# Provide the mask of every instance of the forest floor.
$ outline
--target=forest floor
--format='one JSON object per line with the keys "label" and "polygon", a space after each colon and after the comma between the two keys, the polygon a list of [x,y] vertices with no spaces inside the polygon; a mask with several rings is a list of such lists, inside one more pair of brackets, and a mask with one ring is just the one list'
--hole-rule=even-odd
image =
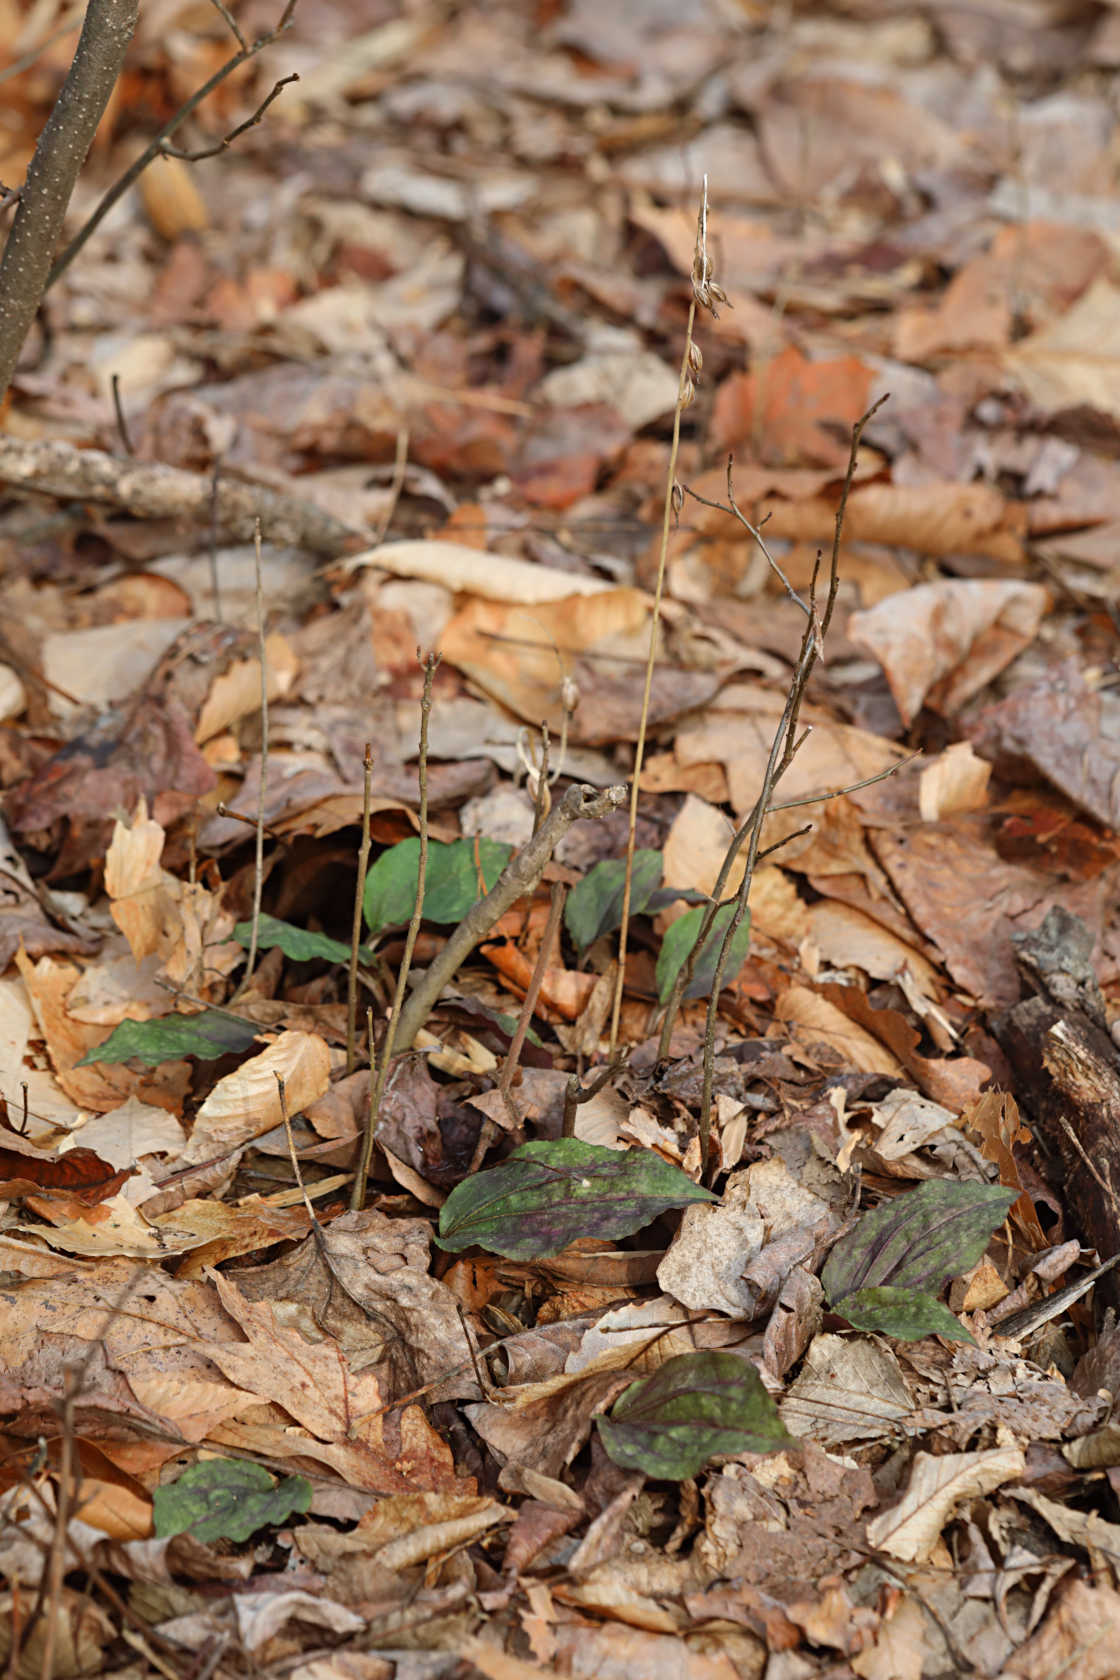
{"label": "forest floor", "polygon": [[[1120,8],[1087,0],[768,5],[762,0],[297,0],[289,29],[217,86],[174,137],[186,151],[211,147],[274,99],[217,157],[157,159],[91,232],[50,292],[0,425],[0,1647],[10,1676],[294,1680],[718,1680],[1120,1675],[1119,1295],[1120,1039]],[[72,236],[159,127],[238,49],[216,3],[150,0],[70,212]],[[0,0],[0,181],[18,185],[74,48],[67,8]],[[724,912],[662,1037],[666,1002],[711,894],[734,900],[750,849],[749,914],[709,1011]],[[520,888],[482,924],[472,906],[512,857]],[[248,42],[277,24],[281,0],[230,6]],[[391,1057],[385,1043],[405,956],[414,986]],[[784,728],[789,762],[771,790],[766,765]],[[440,975],[467,914],[477,936]],[[736,832],[749,844],[717,883]]]}

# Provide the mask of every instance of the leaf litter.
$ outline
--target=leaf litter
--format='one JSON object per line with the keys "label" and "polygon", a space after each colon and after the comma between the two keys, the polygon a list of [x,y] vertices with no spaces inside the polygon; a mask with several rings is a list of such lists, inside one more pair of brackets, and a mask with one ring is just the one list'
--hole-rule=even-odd
{"label": "leaf litter", "polygon": [[[582,4],[387,11],[298,0],[288,34],[200,107],[196,140],[231,129],[291,66],[302,77],[216,161],[155,165],[58,284],[44,356],[19,368],[0,449],[0,960],[1,1569],[11,1672],[339,1676],[380,1680],[632,1673],[696,1677],[1111,1674],[1117,1630],[1115,1270],[1120,1235],[1108,1131],[1120,991],[1115,624],[1118,510],[1113,12],[1086,4],[937,8]],[[743,865],[728,872],[713,932],[696,948],[729,837],[753,809],[798,657],[818,548],[832,545],[853,424],[888,392],[865,426],[840,529],[837,608],[804,698],[804,736],[776,792],[717,1005],[710,1138],[703,1140],[705,1010]],[[99,190],[225,55],[222,17],[172,0],[142,22],[80,192]],[[10,105],[0,179],[18,182],[71,52],[45,9],[15,10],[0,53]],[[371,1092],[426,852],[425,914],[409,947],[414,997],[463,925],[474,930],[415,1033],[389,1058],[371,1154],[361,1162]],[[477,906],[577,782],[603,814],[576,823],[486,926]],[[729,300],[691,325],[690,404],[674,416],[689,301],[715,281]],[[627,812],[605,796],[631,773],[637,739],[646,744],[627,887]],[[427,757],[419,756],[420,652],[437,652]],[[660,532],[675,420],[680,426],[662,592]],[[697,197],[707,176],[709,273],[695,267]],[[245,489],[265,507],[258,592]],[[659,1008],[684,992],[666,1045]],[[97,484],[59,480],[98,459]],[[363,821],[372,867],[355,880]]]}

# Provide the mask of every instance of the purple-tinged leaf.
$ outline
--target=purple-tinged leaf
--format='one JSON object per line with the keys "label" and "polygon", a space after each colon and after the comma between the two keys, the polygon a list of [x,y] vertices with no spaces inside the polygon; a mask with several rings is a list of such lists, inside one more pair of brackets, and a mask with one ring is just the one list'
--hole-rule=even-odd
{"label": "purple-tinged leaf", "polygon": [[441,1209],[439,1244],[452,1252],[474,1245],[512,1259],[532,1259],[555,1254],[579,1237],[608,1239],[632,1234],[667,1209],[718,1199],[651,1150],[639,1148],[620,1151],[565,1138],[524,1144],[493,1169],[472,1175],[455,1188]]}
{"label": "purple-tinged leaf", "polygon": [[918,1340],[936,1333],[949,1341],[975,1343],[972,1335],[949,1309],[933,1295],[900,1287],[880,1286],[861,1289],[832,1303],[833,1310],[857,1329],[891,1336],[902,1341]]}
{"label": "purple-tinged leaf", "polygon": [[1018,1192],[1001,1186],[945,1179],[925,1183],[864,1215],[855,1228],[836,1243],[820,1276],[830,1303],[835,1304],[859,1291],[886,1285],[936,1295],[948,1281],[967,1270],[983,1255],[992,1234],[1003,1221]]}
{"label": "purple-tinged leaf", "polygon": [[695,1476],[711,1457],[749,1452],[765,1453],[795,1444],[751,1362],[727,1352],[699,1352],[671,1357],[651,1376],[633,1383],[618,1399],[609,1418],[601,1416],[596,1420],[605,1450],[617,1465],[665,1480],[682,1480]]}

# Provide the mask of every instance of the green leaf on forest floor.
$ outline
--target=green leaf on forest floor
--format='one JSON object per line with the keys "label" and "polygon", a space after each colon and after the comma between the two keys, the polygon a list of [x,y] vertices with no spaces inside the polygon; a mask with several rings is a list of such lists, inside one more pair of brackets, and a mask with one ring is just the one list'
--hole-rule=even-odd
{"label": "green leaf on forest floor", "polygon": [[999,1227],[1019,1192],[1000,1186],[948,1179],[930,1180],[863,1215],[854,1229],[837,1241],[820,1276],[830,1303],[841,1311],[844,1299],[860,1291],[885,1286],[936,1296],[948,1281],[966,1271],[981,1258],[994,1231]]}
{"label": "green leaf on forest floor", "polygon": [[934,1333],[950,1341],[975,1343],[972,1335],[948,1307],[931,1294],[903,1287],[879,1286],[860,1289],[832,1303],[834,1311],[846,1319],[854,1328],[873,1333],[889,1335],[901,1341],[919,1340]]}
{"label": "green leaf on forest floor", "polygon": [[312,1492],[311,1482],[301,1476],[289,1476],[277,1482],[263,1466],[249,1461],[216,1459],[189,1466],[172,1484],[156,1489],[152,1497],[155,1534],[160,1539],[186,1532],[205,1544],[225,1539],[244,1543],[263,1527],[285,1523],[291,1515],[309,1511]]}
{"label": "green leaf on forest floor", "polygon": [[579,1237],[608,1240],[632,1234],[667,1209],[718,1199],[654,1152],[640,1148],[619,1151],[569,1138],[524,1144],[497,1166],[469,1177],[454,1189],[441,1209],[439,1244],[452,1252],[476,1245],[510,1259],[527,1260],[555,1254]]}
{"label": "green leaf on forest floor", "polygon": [[230,1053],[242,1053],[257,1040],[259,1026],[217,1010],[205,1010],[192,1015],[177,1014],[144,1021],[125,1020],[118,1025],[107,1039],[87,1052],[77,1065],[82,1066],[98,1063],[120,1063],[134,1059],[152,1066],[189,1056],[211,1061]]}
{"label": "green leaf on forest floor", "polygon": [[[581,954],[602,934],[614,931],[621,923],[626,871],[626,859],[606,859],[596,864],[570,891],[565,910],[565,923],[569,934]],[[629,913],[636,915],[642,912],[660,885],[662,874],[662,857],[658,851],[638,848],[634,853]]]}
{"label": "green leaf on forest floor", "polygon": [[[430,842],[428,851],[423,908],[424,919],[442,924],[461,921],[477,900],[492,888],[511,856],[512,846],[481,837],[464,839],[452,843]],[[367,872],[363,902],[365,919],[371,936],[375,936],[387,927],[405,924],[411,919],[417,896],[419,873],[419,838],[413,836],[386,850]]]}
{"label": "green leaf on forest floor", "polygon": [[[322,933],[309,931],[263,913],[258,919],[258,948],[264,950],[279,947],[290,960],[299,962],[321,959],[336,963],[349,963],[351,946]],[[252,941],[252,921],[241,921],[234,927],[234,937],[248,950]],[[359,946],[359,956],[363,962],[372,962],[373,954],[368,946]]]}
{"label": "green leaf on forest floor", "polygon": [[[674,921],[664,935],[656,967],[659,1001],[664,1003],[668,1000],[678,973],[687,961],[698,938],[705,911],[705,906],[697,906]],[[683,994],[685,1000],[708,996],[714,980],[719,955],[726,932],[736,908],[734,902],[722,906],[716,913],[711,930],[696,960],[692,977]],[[748,953],[750,945],[750,915],[748,911],[734,935],[722,984],[727,987],[733,983]]]}
{"label": "green leaf on forest floor", "polygon": [[609,1416],[596,1419],[604,1448],[612,1460],[622,1468],[642,1471],[655,1478],[680,1481],[696,1475],[714,1454],[766,1453],[794,1444],[754,1367],[748,1360],[723,1352],[698,1352],[671,1357],[653,1375],[633,1383],[619,1398]]}

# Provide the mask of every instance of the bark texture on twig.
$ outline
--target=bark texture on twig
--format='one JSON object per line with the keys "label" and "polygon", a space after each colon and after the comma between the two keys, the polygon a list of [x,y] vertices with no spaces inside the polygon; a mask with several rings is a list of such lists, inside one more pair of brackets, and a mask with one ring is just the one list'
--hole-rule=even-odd
{"label": "bark texture on twig", "polygon": [[29,441],[0,434],[0,483],[68,498],[113,504],[138,518],[182,518],[206,522],[212,517],[225,535],[240,541],[252,541],[258,518],[263,540],[298,547],[333,560],[365,546],[365,538],[315,504],[265,488],[222,478],[215,489],[212,474],[203,475],[156,463],[148,463],[44,439]]}
{"label": "bark texture on twig", "polygon": [[417,984],[401,1012],[391,1048],[394,1054],[409,1048],[445,986],[478,943],[517,900],[535,889],[561,838],[576,820],[599,819],[614,812],[627,802],[628,788],[619,785],[600,791],[585,785],[572,785],[534,836],[513,856],[489,893],[472,907]]}
{"label": "bark texture on twig", "polygon": [[45,290],[72,193],[121,70],[137,22],[138,0],[88,0],[84,23],[71,67],[31,159],[0,266],[0,399],[6,392]]}

